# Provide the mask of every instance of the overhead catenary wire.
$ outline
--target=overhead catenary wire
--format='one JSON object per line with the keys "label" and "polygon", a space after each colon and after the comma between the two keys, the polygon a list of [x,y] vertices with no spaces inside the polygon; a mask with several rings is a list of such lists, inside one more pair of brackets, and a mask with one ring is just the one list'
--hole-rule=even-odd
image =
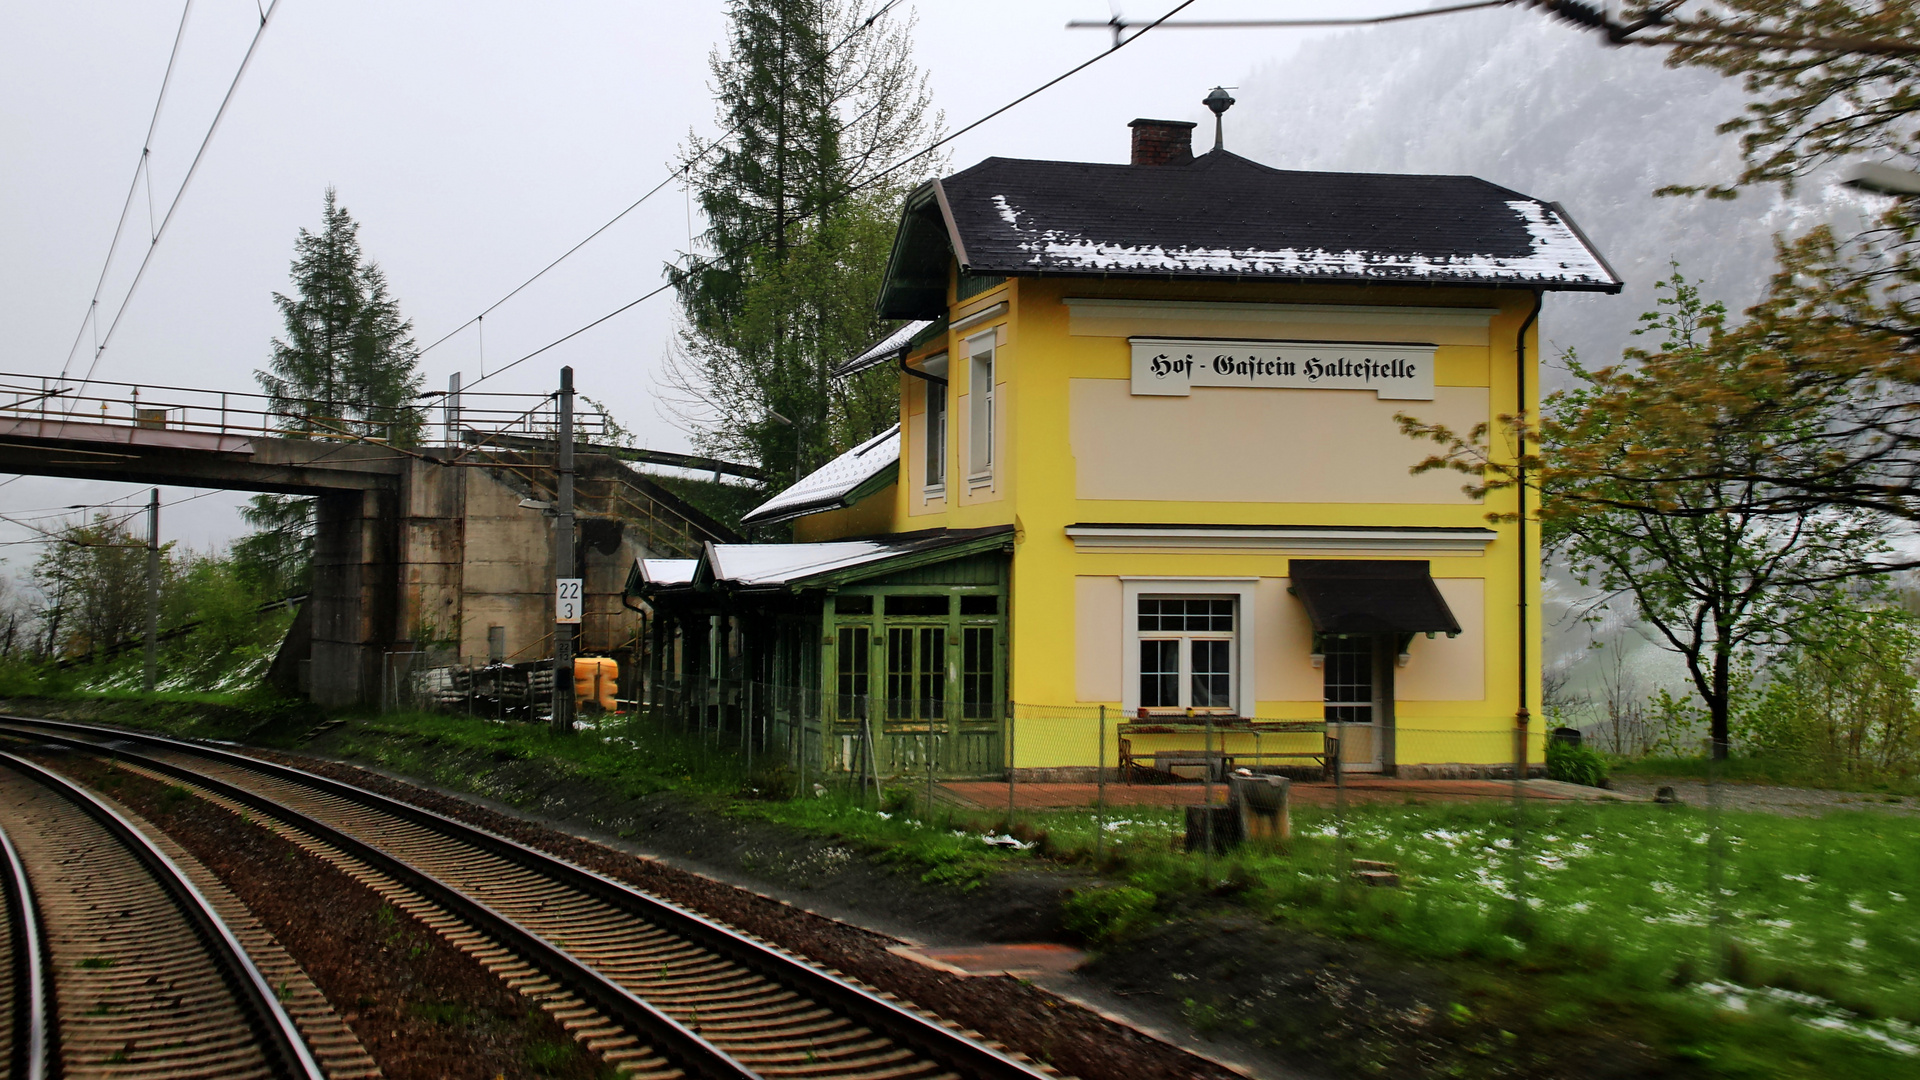
{"label": "overhead catenary wire", "polygon": [[[1382,16],[1293,19],[1223,19],[1168,22],[1165,18],[1154,24],[1170,29],[1198,29],[1333,28],[1370,26],[1512,5],[1515,0],[1478,0],[1469,3],[1394,13]],[[1124,31],[1145,24],[1128,22],[1116,15],[1108,21],[1072,20],[1065,25],[1070,29],[1110,29],[1118,38]]]}
{"label": "overhead catenary wire", "polygon": [[[423,355],[460,333],[469,326],[478,326],[484,331],[484,318],[590,243],[673,182],[686,179],[692,166],[739,131],[737,125],[726,131],[620,211],[556,258],[475,315],[419,350],[418,355]],[[872,26],[903,0],[889,0],[829,49],[825,55],[830,57]],[[482,378],[486,376],[482,351]]]}
{"label": "overhead catenary wire", "polygon": [[152,262],[153,255],[193,181],[212,141],[256,52],[273,15],[282,1],[273,0],[260,14],[260,21],[179,186],[154,230],[152,238],[130,284],[105,332],[99,338],[86,374],[80,382],[83,387],[89,382]]}
{"label": "overhead catenary wire", "polygon": [[[1183,0],[1164,15],[1143,27],[1141,31],[997,108],[955,131],[945,135],[789,220],[788,225],[798,224],[863,191],[915,161],[933,153],[954,140],[1009,111],[1115,53],[1192,4],[1196,0]],[[514,368],[672,288],[672,282],[667,282],[497,369],[468,385],[476,385]]]}
{"label": "overhead catenary wire", "polygon": [[182,12],[150,120],[132,178],[91,298],[79,329],[61,369],[61,380],[66,377],[73,358],[90,325],[94,328],[97,343],[98,330],[96,317],[100,298],[131,208],[144,173],[147,182],[150,216],[150,234],[152,230],[151,179],[151,150],[153,139],[176,65],[192,5],[192,0],[186,0]]}

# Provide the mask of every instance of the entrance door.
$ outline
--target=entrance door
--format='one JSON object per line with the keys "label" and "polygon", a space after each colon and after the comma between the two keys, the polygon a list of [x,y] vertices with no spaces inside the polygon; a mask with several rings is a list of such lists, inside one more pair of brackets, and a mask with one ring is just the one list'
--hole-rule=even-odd
{"label": "entrance door", "polygon": [[1381,727],[1387,718],[1380,716],[1376,641],[1372,635],[1328,636],[1322,640],[1324,695],[1324,716],[1329,725],[1329,733],[1340,739],[1343,770],[1349,772],[1376,772],[1381,770],[1383,742]]}

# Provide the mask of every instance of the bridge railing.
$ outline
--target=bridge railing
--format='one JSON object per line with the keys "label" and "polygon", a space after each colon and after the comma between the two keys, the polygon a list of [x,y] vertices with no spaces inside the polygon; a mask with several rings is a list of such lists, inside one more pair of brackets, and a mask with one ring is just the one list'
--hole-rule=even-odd
{"label": "bridge railing", "polygon": [[[467,432],[552,438],[558,427],[557,399],[552,395],[436,390],[398,408],[350,401],[286,400],[255,392],[210,390],[149,383],[64,380],[49,376],[0,372],[0,426],[10,421],[37,421],[43,424],[84,424],[250,437],[269,436],[430,446],[458,446]],[[608,435],[608,418],[596,410],[575,411],[576,437],[586,442]]]}

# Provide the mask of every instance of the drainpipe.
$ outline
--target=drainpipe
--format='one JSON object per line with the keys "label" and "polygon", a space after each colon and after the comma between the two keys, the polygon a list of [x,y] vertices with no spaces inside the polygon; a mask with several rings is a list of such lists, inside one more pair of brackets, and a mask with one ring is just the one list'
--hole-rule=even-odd
{"label": "drainpipe", "polygon": [[[1528,607],[1529,561],[1526,511],[1527,471],[1522,463],[1518,469],[1517,571],[1519,628],[1518,645],[1518,705],[1516,720],[1522,740],[1530,719],[1528,706],[1529,612]],[[1516,412],[1524,416],[1528,410],[1527,381],[1526,335],[1533,328],[1543,305],[1543,291],[1534,289],[1533,304],[1516,337]],[[1524,460],[1526,440],[1523,432],[1519,449],[1520,455]]]}

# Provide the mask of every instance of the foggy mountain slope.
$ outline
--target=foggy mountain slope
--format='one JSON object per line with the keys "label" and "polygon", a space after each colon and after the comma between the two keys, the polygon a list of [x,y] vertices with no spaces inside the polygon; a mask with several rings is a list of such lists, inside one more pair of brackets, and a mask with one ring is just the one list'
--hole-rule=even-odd
{"label": "foggy mountain slope", "polygon": [[1740,171],[1736,137],[1713,131],[1744,106],[1739,84],[1707,70],[1665,68],[1663,50],[1605,47],[1597,38],[1528,12],[1497,10],[1361,30],[1317,42],[1244,76],[1227,120],[1227,147],[1279,168],[1476,175],[1534,197],[1561,202],[1628,284],[1622,295],[1549,294],[1542,322],[1547,360],[1572,346],[1591,364],[1617,359],[1639,312],[1653,306],[1652,282],[1667,273],[1670,258],[1736,312],[1758,299],[1772,264],[1772,235],[1799,232],[1855,207],[1857,196],[1823,182],[1805,183],[1793,197],[1773,189],[1751,190],[1732,201],[1651,195],[1662,184],[1726,182]]}
{"label": "foggy mountain slope", "polygon": [[[1666,184],[1726,182],[1739,174],[1738,138],[1713,130],[1745,105],[1739,83],[1707,70],[1666,68],[1663,50],[1606,47],[1594,36],[1523,11],[1495,10],[1367,29],[1315,41],[1240,78],[1236,107],[1226,115],[1226,146],[1279,168],[1477,175],[1525,194],[1561,202],[1627,283],[1622,295],[1548,294],[1542,320],[1545,389],[1565,384],[1553,368],[1568,347],[1592,364],[1616,362],[1672,259],[1736,313],[1758,299],[1773,268],[1773,235],[1798,233],[1830,219],[1845,230],[1855,225],[1862,198],[1819,177],[1788,195],[1775,188],[1749,190],[1733,201],[1651,195]],[[1548,567],[1542,630],[1547,668],[1568,675],[1571,694],[1599,698],[1606,682],[1632,699],[1685,682],[1675,656],[1659,648],[1619,610],[1591,628],[1577,617],[1589,594],[1558,567]],[[1195,134],[1197,145],[1211,133],[1205,123]]]}

